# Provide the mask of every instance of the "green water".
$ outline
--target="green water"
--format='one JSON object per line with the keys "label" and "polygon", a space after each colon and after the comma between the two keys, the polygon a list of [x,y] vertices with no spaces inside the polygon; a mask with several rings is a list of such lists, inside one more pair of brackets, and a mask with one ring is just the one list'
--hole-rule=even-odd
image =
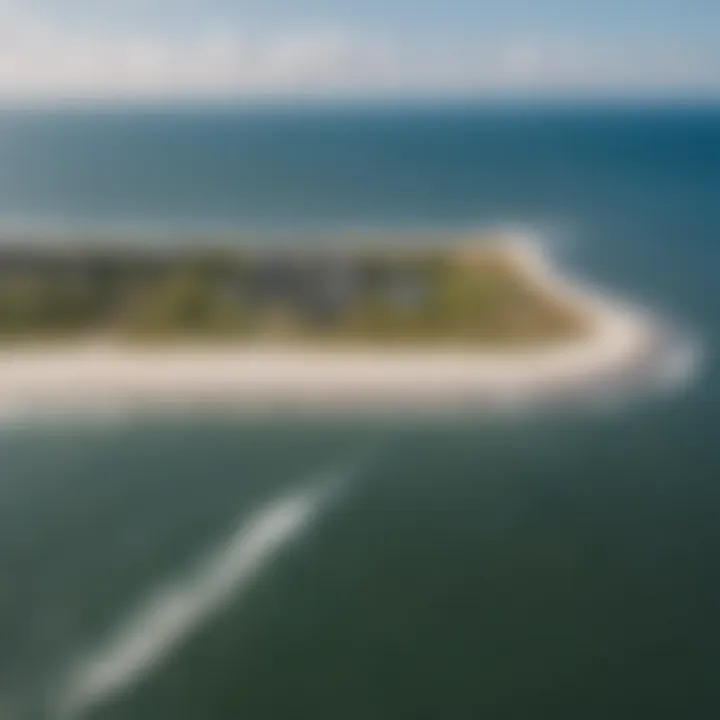
{"label": "green water", "polygon": [[[714,564],[720,545],[710,432],[688,434],[681,402],[657,402],[615,412],[437,421],[256,421],[233,419],[140,420],[93,426],[80,422],[60,428],[8,430],[2,438],[3,470],[0,560],[6,584],[0,605],[2,699],[7,717],[56,717],[93,662],[108,662],[114,676],[91,701],[87,692],[73,708],[73,718],[249,718],[634,717],[636,710],[667,718],[699,713],[714,700],[715,605],[720,595]],[[149,659],[136,674],[122,658],[121,635],[132,633],[133,616],[167,617],[169,596],[216,588],[212,567],[230,543],[243,544],[242,527],[262,520],[270,508],[320,480],[333,489],[221,603],[202,606],[172,625],[150,622],[144,631]],[[158,596],[164,611],[152,613]]]}

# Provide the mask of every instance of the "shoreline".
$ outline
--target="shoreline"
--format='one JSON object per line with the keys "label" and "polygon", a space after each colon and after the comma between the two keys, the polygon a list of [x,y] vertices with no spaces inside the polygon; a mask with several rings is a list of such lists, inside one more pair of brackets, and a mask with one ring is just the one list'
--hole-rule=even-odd
{"label": "shoreline", "polygon": [[[502,241],[531,280],[555,299],[573,306],[588,317],[591,328],[588,337],[521,349],[464,347],[358,348],[319,348],[301,344],[269,346],[243,344],[208,347],[185,343],[166,346],[138,347],[105,340],[15,346],[0,350],[0,414],[87,411],[111,408],[172,409],[213,406],[236,409],[400,409],[483,408],[515,401],[561,400],[646,383],[667,374],[673,348],[664,329],[646,313],[626,307],[611,297],[577,284],[572,278],[561,273],[541,246],[533,241],[515,237]],[[692,374],[693,357],[684,353],[684,376]]]}

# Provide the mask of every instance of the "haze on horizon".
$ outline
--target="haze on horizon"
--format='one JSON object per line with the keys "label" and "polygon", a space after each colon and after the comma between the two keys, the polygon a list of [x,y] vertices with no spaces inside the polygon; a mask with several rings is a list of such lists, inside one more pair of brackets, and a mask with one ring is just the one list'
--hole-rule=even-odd
{"label": "haze on horizon", "polygon": [[572,98],[720,98],[720,53],[714,33],[720,25],[720,5],[701,0],[573,0],[508,0],[504,2],[475,0],[262,0],[0,0],[0,103],[100,101],[191,101],[293,98],[310,99],[422,99],[560,96]]}

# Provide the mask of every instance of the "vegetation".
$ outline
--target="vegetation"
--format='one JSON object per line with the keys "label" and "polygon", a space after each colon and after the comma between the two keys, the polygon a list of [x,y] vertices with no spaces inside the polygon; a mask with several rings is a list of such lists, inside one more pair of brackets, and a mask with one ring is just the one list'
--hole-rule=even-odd
{"label": "vegetation", "polygon": [[563,305],[533,284],[516,260],[501,249],[475,249],[469,254],[451,250],[421,250],[400,252],[292,253],[288,251],[178,252],[172,255],[153,252],[64,252],[47,248],[32,253],[0,249],[0,336],[7,338],[103,333],[135,340],[164,340],[170,338],[239,338],[249,340],[310,340],[314,342],[365,343],[462,342],[500,345],[557,340],[582,332],[585,322],[576,311]]}

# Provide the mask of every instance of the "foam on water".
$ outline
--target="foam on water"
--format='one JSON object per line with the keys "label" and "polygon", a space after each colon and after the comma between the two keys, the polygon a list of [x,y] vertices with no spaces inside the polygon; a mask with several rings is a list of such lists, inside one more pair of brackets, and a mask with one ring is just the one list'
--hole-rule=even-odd
{"label": "foam on water", "polygon": [[284,495],[258,510],[237,529],[219,548],[185,576],[156,590],[131,616],[121,623],[117,631],[107,643],[78,663],[60,693],[58,717],[70,720],[84,717],[92,708],[111,700],[138,682],[165,659],[194,630],[247,588],[259,571],[274,559],[283,548],[311,525],[332,495],[349,477],[339,473],[316,478],[301,489]]}

